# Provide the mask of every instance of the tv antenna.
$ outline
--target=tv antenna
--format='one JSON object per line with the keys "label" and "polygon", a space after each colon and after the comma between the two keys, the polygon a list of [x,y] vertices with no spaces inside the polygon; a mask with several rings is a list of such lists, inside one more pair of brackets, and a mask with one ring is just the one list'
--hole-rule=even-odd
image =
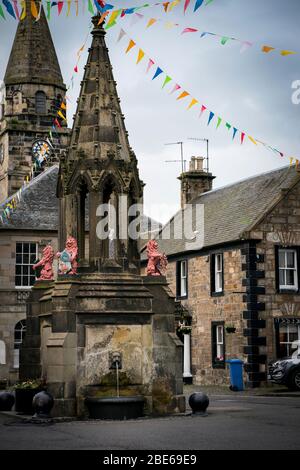
{"label": "tv antenna", "polygon": [[184,142],[180,141],[180,142],[167,143],[163,145],[180,145],[181,155],[181,159],[179,160],[169,160],[165,162],[169,163],[181,163],[182,172],[183,174],[186,170],[186,160],[184,160],[184,156],[183,147]]}
{"label": "tv antenna", "polygon": [[206,163],[206,170],[208,174],[209,172],[209,139],[203,138],[188,138],[188,140],[202,142],[206,142],[206,159],[205,157]]}

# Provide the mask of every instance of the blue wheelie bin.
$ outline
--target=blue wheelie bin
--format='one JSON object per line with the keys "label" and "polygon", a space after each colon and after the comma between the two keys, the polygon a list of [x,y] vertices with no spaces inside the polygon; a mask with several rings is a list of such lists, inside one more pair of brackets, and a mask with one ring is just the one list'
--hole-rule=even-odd
{"label": "blue wheelie bin", "polygon": [[231,384],[230,389],[233,391],[243,391],[244,389],[243,376],[243,367],[244,363],[242,360],[238,359],[232,359],[225,362],[229,364],[230,374],[230,380]]}

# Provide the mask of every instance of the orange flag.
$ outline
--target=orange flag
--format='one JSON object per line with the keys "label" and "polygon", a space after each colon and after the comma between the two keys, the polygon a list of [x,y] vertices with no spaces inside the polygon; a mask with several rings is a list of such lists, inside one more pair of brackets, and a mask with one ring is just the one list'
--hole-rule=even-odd
{"label": "orange flag", "polygon": [[189,93],[185,91],[184,91],[178,96],[177,100],[183,99],[184,98],[189,95]]}
{"label": "orange flag", "polygon": [[38,16],[39,15],[38,10],[37,8],[34,0],[31,0],[31,12],[32,16],[36,19]]}
{"label": "orange flag", "polygon": [[130,40],[126,51],[125,53],[127,53],[137,44],[132,40]]}
{"label": "orange flag", "polygon": [[267,53],[271,52],[272,51],[276,49],[270,46],[263,46],[262,48],[262,52]]}
{"label": "orange flag", "polygon": [[157,19],[153,18],[151,18],[148,22],[148,23],[146,27],[148,28],[157,22]]}

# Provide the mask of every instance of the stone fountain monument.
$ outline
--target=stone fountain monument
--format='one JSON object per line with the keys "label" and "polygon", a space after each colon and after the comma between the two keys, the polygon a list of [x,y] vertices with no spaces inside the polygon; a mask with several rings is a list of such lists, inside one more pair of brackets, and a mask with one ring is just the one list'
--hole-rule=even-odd
{"label": "stone fountain monument", "polygon": [[86,398],[116,397],[116,356],[118,360],[119,397],[144,397],[146,414],[167,414],[185,410],[185,402],[182,392],[182,344],[175,332],[175,300],[160,269],[166,265],[165,257],[160,256],[155,242],[149,245],[148,276],[140,276],[139,240],[130,234],[139,225],[134,213],[135,205],[142,204],[143,184],[139,178],[136,156],[130,147],[106,45],[104,28],[98,26],[99,16],[93,19],[92,41],[81,88],[69,149],[60,163],[57,192],[60,203],[60,222],[59,227],[60,252],[56,255],[59,260],[59,273],[57,281],[41,276],[34,286],[28,302],[27,323],[27,335],[21,352],[20,379],[44,377],[55,400],[54,416],[86,416]]}

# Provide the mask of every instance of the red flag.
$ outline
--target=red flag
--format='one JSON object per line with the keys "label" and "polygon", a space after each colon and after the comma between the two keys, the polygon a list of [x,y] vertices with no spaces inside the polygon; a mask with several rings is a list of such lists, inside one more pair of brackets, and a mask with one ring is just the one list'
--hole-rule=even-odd
{"label": "red flag", "polygon": [[77,64],[74,68],[74,70],[77,74],[78,72],[78,68]]}
{"label": "red flag", "polygon": [[55,125],[60,128],[62,127],[57,118],[56,120],[55,118],[54,123]]}
{"label": "red flag", "polygon": [[245,136],[245,134],[243,131],[241,134],[241,144],[243,144]]}
{"label": "red flag", "polygon": [[190,0],[185,0],[184,9],[184,13],[185,13],[190,3]]}
{"label": "red flag", "polygon": [[59,1],[58,4],[58,14],[59,16],[63,8],[64,4],[64,3],[63,1]]}

